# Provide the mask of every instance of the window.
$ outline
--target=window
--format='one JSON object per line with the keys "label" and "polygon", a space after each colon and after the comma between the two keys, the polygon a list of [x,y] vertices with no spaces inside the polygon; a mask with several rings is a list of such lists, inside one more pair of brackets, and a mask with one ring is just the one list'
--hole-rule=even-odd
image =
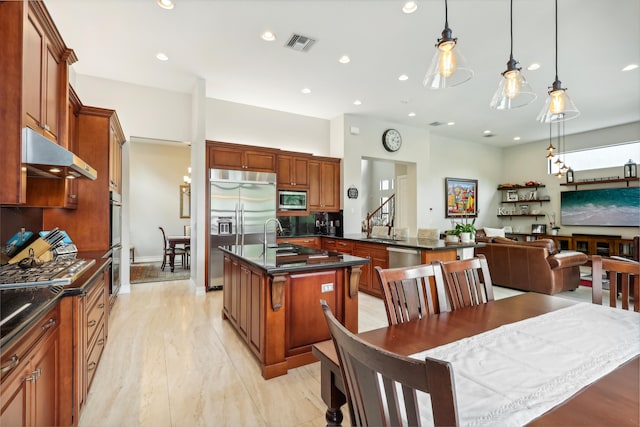
{"label": "window", "polygon": [[[623,165],[631,159],[636,163],[640,163],[640,140],[628,143],[588,149],[564,153],[560,156],[562,161],[568,166],[575,171],[589,170],[618,167],[622,170]],[[549,161],[548,169],[548,173],[553,174],[558,173],[558,166],[554,162],[558,159],[555,157]]]}

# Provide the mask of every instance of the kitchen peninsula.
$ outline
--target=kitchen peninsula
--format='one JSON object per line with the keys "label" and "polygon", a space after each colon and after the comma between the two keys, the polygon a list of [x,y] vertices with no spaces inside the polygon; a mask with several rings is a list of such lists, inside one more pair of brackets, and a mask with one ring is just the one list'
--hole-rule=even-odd
{"label": "kitchen peninsula", "polygon": [[261,244],[220,246],[224,254],[223,283],[223,318],[229,321],[259,360],[263,377],[267,379],[286,374],[289,369],[317,361],[311,352],[312,344],[331,338],[319,302],[322,298],[326,300],[339,320],[351,331],[358,333],[358,283],[362,266],[368,264],[369,260],[350,255],[289,244],[265,247]]}

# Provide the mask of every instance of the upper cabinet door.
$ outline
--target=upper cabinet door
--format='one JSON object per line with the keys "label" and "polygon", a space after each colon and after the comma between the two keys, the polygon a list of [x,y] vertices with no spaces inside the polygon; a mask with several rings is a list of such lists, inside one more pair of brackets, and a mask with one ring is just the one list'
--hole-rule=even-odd
{"label": "upper cabinet door", "polygon": [[278,188],[288,188],[305,189],[309,188],[309,157],[285,155],[278,155],[278,170],[277,172]]}
{"label": "upper cabinet door", "polygon": [[207,152],[208,156],[207,161],[208,168],[220,169],[243,170],[261,172],[276,172],[276,155],[275,151],[268,149],[262,150],[247,146],[236,144],[210,142],[207,144],[208,150]]}

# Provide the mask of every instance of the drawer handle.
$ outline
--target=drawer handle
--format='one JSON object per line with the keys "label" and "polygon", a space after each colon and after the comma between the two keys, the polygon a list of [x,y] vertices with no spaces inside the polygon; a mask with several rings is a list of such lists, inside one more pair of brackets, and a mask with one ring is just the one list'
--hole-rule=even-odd
{"label": "drawer handle", "polygon": [[103,345],[105,341],[102,337],[100,340],[98,340],[96,344],[99,345]]}
{"label": "drawer handle", "polygon": [[0,373],[3,374],[9,371],[15,367],[16,366],[17,366],[20,360],[18,356],[17,355],[13,355],[10,362],[6,365],[1,367],[0,369]]}
{"label": "drawer handle", "polygon": [[96,362],[91,362],[88,366],[87,368],[89,372],[90,371],[96,368]]}
{"label": "drawer handle", "polygon": [[47,323],[43,324],[41,328],[42,330],[46,330],[50,328],[56,324],[56,320],[54,318],[50,318]]}
{"label": "drawer handle", "polygon": [[106,304],[102,303],[97,306],[97,307],[101,309],[102,309],[106,306],[104,305]]}
{"label": "drawer handle", "polygon": [[97,321],[96,320],[93,320],[89,321],[87,325],[88,327],[92,327],[96,325]]}

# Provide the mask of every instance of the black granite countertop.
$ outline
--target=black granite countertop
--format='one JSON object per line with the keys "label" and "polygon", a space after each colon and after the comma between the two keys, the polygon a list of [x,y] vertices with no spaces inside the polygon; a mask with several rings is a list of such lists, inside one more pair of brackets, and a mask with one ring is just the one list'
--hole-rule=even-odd
{"label": "black granite countertop", "polygon": [[[22,333],[27,330],[54,306],[58,303],[59,299],[67,296],[80,295],[87,291],[87,287],[111,262],[110,257],[102,258],[100,253],[90,252],[92,253],[78,254],[78,258],[97,261],[72,283],[64,286],[29,287],[0,290],[0,312],[2,325],[0,327],[0,348],[5,348],[21,337]],[[12,317],[7,319],[8,315]]]}
{"label": "black granite countertop", "polygon": [[219,246],[222,251],[236,256],[250,264],[259,268],[269,274],[285,273],[324,269],[332,269],[366,264],[371,262],[367,259],[344,254],[285,243],[274,246],[269,246],[265,254],[263,245],[259,244]]}
{"label": "black granite countertop", "polygon": [[482,247],[486,244],[482,242],[456,243],[448,243],[442,240],[419,239],[414,237],[401,240],[386,238],[380,238],[374,237],[368,238],[363,234],[349,234],[342,236],[335,236],[316,234],[306,234],[302,235],[279,235],[278,239],[310,237],[321,237],[341,239],[369,243],[374,243],[408,248],[430,250],[437,250]]}

